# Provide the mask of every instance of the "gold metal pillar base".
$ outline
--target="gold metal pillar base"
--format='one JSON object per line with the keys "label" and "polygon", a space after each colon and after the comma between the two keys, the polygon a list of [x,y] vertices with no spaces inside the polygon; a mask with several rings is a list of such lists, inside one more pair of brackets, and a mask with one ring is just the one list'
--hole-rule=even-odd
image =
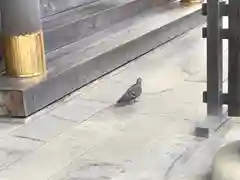
{"label": "gold metal pillar base", "polygon": [[43,35],[42,31],[38,31],[40,32],[30,33],[18,36],[4,36],[3,39],[3,52],[5,63],[6,68],[5,71],[7,76],[16,77],[31,77],[43,74],[46,70],[46,65],[44,52],[44,48]]}
{"label": "gold metal pillar base", "polygon": [[181,2],[180,0],[181,4],[189,6],[190,5],[196,4],[200,4],[204,2],[204,0],[181,0]]}

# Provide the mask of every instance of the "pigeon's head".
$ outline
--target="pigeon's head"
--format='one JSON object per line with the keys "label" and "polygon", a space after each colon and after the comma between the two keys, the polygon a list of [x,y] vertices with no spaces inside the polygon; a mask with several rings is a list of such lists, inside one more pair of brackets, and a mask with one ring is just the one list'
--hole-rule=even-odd
{"label": "pigeon's head", "polygon": [[141,84],[142,83],[142,79],[139,77],[137,80],[137,84]]}

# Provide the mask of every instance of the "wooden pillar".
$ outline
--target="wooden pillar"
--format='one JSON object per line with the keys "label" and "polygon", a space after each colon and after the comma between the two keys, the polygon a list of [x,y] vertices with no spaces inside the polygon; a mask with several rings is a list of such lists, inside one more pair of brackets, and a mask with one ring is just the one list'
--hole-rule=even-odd
{"label": "wooden pillar", "polygon": [[238,0],[229,0],[229,51],[228,82],[228,96],[229,100],[228,107],[229,116],[240,116],[240,1]]}
{"label": "wooden pillar", "polygon": [[223,62],[223,54],[222,47],[223,49],[221,33],[222,29],[222,23],[221,4],[221,0],[208,0],[207,3],[207,31],[206,29],[207,37],[207,112],[209,116],[218,116],[222,115],[222,107],[223,103],[222,94],[222,84]]}

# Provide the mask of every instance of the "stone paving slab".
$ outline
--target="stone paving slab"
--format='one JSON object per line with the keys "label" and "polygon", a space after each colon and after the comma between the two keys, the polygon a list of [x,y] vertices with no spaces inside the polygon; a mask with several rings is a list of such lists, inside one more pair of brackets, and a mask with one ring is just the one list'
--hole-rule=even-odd
{"label": "stone paving slab", "polygon": [[85,153],[101,142],[108,134],[101,131],[94,131],[89,127],[79,126],[75,126],[72,130],[67,132],[63,133],[39,148],[35,151],[29,154],[12,165],[4,169],[0,174],[0,179],[8,179],[15,180],[13,179],[20,180],[18,179],[25,180],[31,179],[40,180],[47,179],[60,170],[71,163],[72,161]]}
{"label": "stone paving slab", "polygon": [[[129,175],[138,173],[139,178],[142,171],[149,171],[154,172],[159,168],[158,177],[161,171],[164,172],[171,163],[177,157],[179,152],[183,151],[186,147],[186,145],[193,141],[193,137],[186,132],[191,133],[192,122],[167,116],[163,116],[144,114],[146,115],[139,115],[126,118],[123,126],[123,122],[112,119],[113,122],[109,123],[112,120],[108,120],[107,124],[111,124],[114,129],[115,134],[79,158],[68,167],[52,178],[53,179],[72,179],[76,178],[83,179],[87,177],[91,179],[103,179],[102,177],[110,179],[114,179],[120,176],[129,179]],[[103,166],[100,164],[107,164],[110,168],[99,170]],[[117,167],[117,172],[112,173],[112,167]],[[94,120],[98,122],[100,117],[96,116]],[[100,120],[104,122],[104,119]]]}
{"label": "stone paving slab", "polygon": [[42,142],[29,140],[30,139],[25,139],[14,137],[8,137],[4,138],[0,138],[0,171],[20,160],[25,156],[29,155],[32,152],[37,148],[43,144]]}
{"label": "stone paving slab", "polygon": [[96,113],[107,106],[108,106],[108,104],[95,101],[87,100],[76,97],[77,98],[72,99],[69,101],[50,112],[50,115],[54,115],[56,117],[62,118],[66,120],[78,122],[81,122],[85,120],[89,117]]}
{"label": "stone paving slab", "polygon": [[1,123],[0,126],[0,138],[2,138],[6,136],[6,134],[8,134],[16,130],[22,126],[24,125],[17,123],[18,124],[5,123]]}
{"label": "stone paving slab", "polygon": [[[124,85],[124,84],[120,82],[116,82],[110,79],[107,79],[103,81],[93,85],[90,85],[80,90],[77,94],[80,98],[88,100],[92,100],[104,103],[109,105],[113,105],[129,86],[129,84]],[[132,84],[135,83],[136,80],[135,79],[132,83]],[[111,92],[110,90],[113,89],[114,87],[114,91]]]}
{"label": "stone paving slab", "polygon": [[[227,138],[228,134],[232,131],[232,129],[235,125],[236,121],[228,120],[222,127],[217,130],[215,134],[208,139],[202,140],[204,139],[199,139],[198,144],[198,145],[194,147],[195,150],[193,151],[190,149],[184,153],[172,169],[172,171],[168,179],[171,180],[176,180],[174,179],[183,180],[210,180],[212,164],[213,159],[215,155],[220,148],[233,141],[238,140],[232,136],[230,137],[232,138]],[[191,157],[189,158],[185,158],[186,156]]]}
{"label": "stone paving slab", "polygon": [[63,132],[63,131],[68,129],[69,128],[70,128],[76,124],[76,122],[71,121],[67,121],[63,119],[58,118],[48,115],[50,116],[45,115],[45,116],[39,118],[25,125],[10,133],[10,135],[17,137],[22,138],[30,139],[44,142],[48,142],[49,141]]}
{"label": "stone paving slab", "polygon": [[[201,70],[196,73],[195,73],[186,80],[189,82],[202,82],[206,83],[207,82],[206,65],[206,61],[201,61],[201,63],[199,63],[198,69],[202,68],[201,69]],[[228,74],[228,50],[226,49],[223,54],[223,81],[227,80]]]}

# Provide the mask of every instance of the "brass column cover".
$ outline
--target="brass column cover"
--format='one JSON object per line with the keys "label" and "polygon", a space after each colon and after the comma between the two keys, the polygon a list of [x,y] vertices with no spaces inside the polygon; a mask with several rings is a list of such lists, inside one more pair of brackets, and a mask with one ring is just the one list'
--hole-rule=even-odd
{"label": "brass column cover", "polygon": [[13,77],[30,77],[40,75],[46,72],[46,66],[44,49],[43,34],[41,25],[40,14],[40,7],[39,0],[8,0],[6,1],[1,1],[2,13],[1,11],[2,23],[2,30],[1,34],[2,38],[3,54],[5,62],[5,67],[6,75]]}
{"label": "brass column cover", "polygon": [[43,74],[44,73],[46,68],[45,65],[44,44],[43,46],[43,34],[40,30],[40,32],[16,36],[4,36],[3,39],[3,51],[5,62],[6,69],[6,73],[8,76],[19,77],[29,77]]}
{"label": "brass column cover", "polygon": [[205,1],[203,0],[181,0],[181,4],[182,3],[186,5],[190,5],[195,4],[202,3]]}

